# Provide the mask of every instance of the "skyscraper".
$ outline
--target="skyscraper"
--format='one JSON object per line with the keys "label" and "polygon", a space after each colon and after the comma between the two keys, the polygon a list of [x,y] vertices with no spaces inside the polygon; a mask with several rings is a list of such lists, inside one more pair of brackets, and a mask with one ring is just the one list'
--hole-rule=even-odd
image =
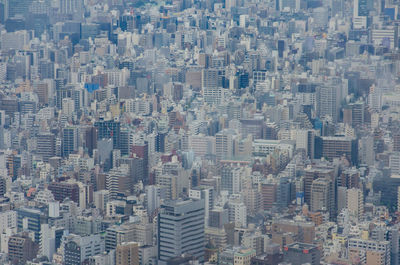
{"label": "skyscraper", "polygon": [[357,220],[361,219],[364,213],[364,205],[363,194],[362,190],[354,188],[347,190],[347,210],[348,208],[350,214],[356,218]]}
{"label": "skyscraper", "polygon": [[368,0],[354,0],[354,5],[353,9],[354,13],[352,14],[356,17],[357,16],[367,16],[369,15],[368,4]]}
{"label": "skyscraper", "polygon": [[51,157],[55,156],[55,138],[54,134],[50,133],[42,133],[37,136],[37,153],[42,156],[42,158],[44,162],[48,162]]}
{"label": "skyscraper", "polygon": [[158,216],[158,252],[159,264],[167,264],[168,260],[178,257],[184,254],[191,255],[203,263],[204,259],[205,242],[204,237],[204,200],[171,200],[164,202],[161,206],[161,210]]}
{"label": "skyscraper", "polygon": [[68,127],[63,129],[62,148],[62,156],[64,157],[68,157],[69,154],[74,153],[77,149],[77,144],[78,146],[77,140],[78,142],[77,132],[77,128],[73,127]]}
{"label": "skyscraper", "polygon": [[330,187],[332,182],[328,179],[322,178],[318,178],[312,182],[311,193],[311,200],[310,207],[311,211],[315,212],[318,211],[325,211],[330,212],[332,205],[333,196],[332,196]]}
{"label": "skyscraper", "polygon": [[325,85],[317,88],[317,115],[321,118],[325,118],[330,117],[334,123],[337,121],[340,107],[340,102],[341,98],[339,85]]}
{"label": "skyscraper", "polygon": [[221,190],[226,190],[231,194],[235,194],[239,193],[241,189],[240,185],[241,179],[241,175],[242,171],[238,168],[233,168],[229,166],[226,166],[222,168],[221,175]]}
{"label": "skyscraper", "polygon": [[96,124],[94,125],[98,130],[97,137],[98,135],[98,140],[103,139],[107,139],[112,138],[113,140],[113,146],[115,149],[119,149],[120,135],[120,122],[118,121],[110,120],[104,121],[106,120],[102,120],[94,123]]}
{"label": "skyscraper", "polygon": [[21,15],[23,16],[27,14],[28,13],[30,4],[34,1],[30,0],[8,0],[8,16],[9,18],[13,17],[17,15]]}
{"label": "skyscraper", "polygon": [[367,26],[367,16],[369,15],[368,4],[368,0],[354,0],[353,11],[353,28],[357,29],[366,28]]}

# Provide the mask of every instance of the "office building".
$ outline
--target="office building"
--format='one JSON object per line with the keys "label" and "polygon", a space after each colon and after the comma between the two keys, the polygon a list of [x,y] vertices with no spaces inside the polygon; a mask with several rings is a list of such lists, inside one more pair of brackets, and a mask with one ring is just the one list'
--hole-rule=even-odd
{"label": "office building", "polygon": [[169,260],[182,255],[187,254],[191,255],[201,262],[204,260],[205,241],[204,240],[204,200],[173,200],[162,203],[160,212],[158,216],[158,259],[161,264],[166,264]]}
{"label": "office building", "polygon": [[64,201],[64,199],[68,198],[73,201],[77,203],[79,203],[79,186],[77,183],[59,182],[54,182],[49,184],[48,189],[49,190],[53,193],[54,199],[60,202]]}
{"label": "office building", "polygon": [[62,156],[64,157],[68,157],[70,153],[71,154],[77,151],[78,141],[78,133],[77,128],[73,127],[68,127],[63,129],[62,140]]}
{"label": "office building", "polygon": [[313,265],[317,265],[320,264],[321,258],[321,252],[317,246],[309,244],[301,243],[296,242],[285,247],[283,252],[284,254],[284,261],[288,263],[290,263],[294,265],[300,265],[306,263]]}
{"label": "office building", "polygon": [[221,190],[226,190],[231,194],[238,194],[241,190],[241,174],[243,173],[241,169],[239,168],[233,168],[229,166],[228,166],[221,168]]}
{"label": "office building", "polygon": [[120,123],[119,121],[109,120],[101,120],[96,122],[95,123],[94,125],[97,129],[97,138],[98,140],[103,139],[109,139],[111,138],[113,142],[113,146],[115,149],[119,149],[120,135]]}
{"label": "office building", "polygon": [[13,264],[25,264],[29,261],[33,260],[36,256],[38,251],[38,245],[34,242],[32,240],[27,234],[19,234],[21,235],[16,234],[18,235],[11,236],[8,241],[8,249],[9,261]]}
{"label": "office building", "polygon": [[334,198],[334,194],[332,194],[332,190],[331,187],[332,185],[331,180],[323,178],[318,178],[312,182],[311,191],[311,197],[310,210],[313,212],[322,211],[332,213],[336,211],[331,207],[335,207]]}
{"label": "office building", "polygon": [[81,264],[84,262],[88,262],[89,258],[95,255],[99,255],[105,251],[104,237],[103,239],[98,233],[97,235],[81,236],[71,234],[63,238],[64,262],[65,265],[72,265]]}
{"label": "office building", "polygon": [[139,265],[139,248],[137,243],[135,242],[125,242],[117,246],[115,256],[116,254],[116,265]]}
{"label": "office building", "polygon": [[44,162],[48,162],[51,157],[55,156],[55,135],[51,133],[42,133],[37,136],[37,153],[42,156],[42,158]]}

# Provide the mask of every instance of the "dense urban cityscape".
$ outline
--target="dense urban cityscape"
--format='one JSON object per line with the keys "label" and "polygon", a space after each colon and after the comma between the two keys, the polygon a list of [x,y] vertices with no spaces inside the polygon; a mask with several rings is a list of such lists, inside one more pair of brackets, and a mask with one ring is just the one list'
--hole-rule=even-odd
{"label": "dense urban cityscape", "polygon": [[400,0],[42,0],[0,0],[0,264],[57,265],[262,265],[339,264],[400,265]]}

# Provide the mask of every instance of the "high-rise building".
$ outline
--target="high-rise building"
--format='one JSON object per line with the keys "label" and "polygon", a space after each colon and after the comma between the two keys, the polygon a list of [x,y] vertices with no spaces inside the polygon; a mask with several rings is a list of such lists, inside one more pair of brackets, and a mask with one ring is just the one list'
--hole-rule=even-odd
{"label": "high-rise building", "polygon": [[236,228],[237,227],[241,227],[246,228],[247,226],[247,210],[246,206],[243,202],[236,200],[230,200],[228,203],[228,210],[229,220],[231,223],[235,223]]}
{"label": "high-rise building", "polygon": [[2,233],[8,228],[16,228],[17,226],[17,213],[18,212],[9,210],[10,211],[5,211],[0,213],[0,232]]}
{"label": "high-rise building", "polygon": [[337,182],[338,186],[340,186],[345,187],[349,189],[354,188],[359,188],[360,186],[360,173],[357,169],[353,168],[350,168],[343,170],[339,177]]}
{"label": "high-rise building", "polygon": [[149,185],[145,187],[146,195],[146,200],[147,211],[150,215],[155,212],[154,211],[160,207],[160,201],[162,197],[162,188],[154,185]]}
{"label": "high-rise building", "polygon": [[109,120],[102,120],[95,122],[94,126],[96,127],[98,131],[97,136],[98,140],[103,139],[107,139],[112,138],[113,140],[113,145],[114,149],[119,149],[120,135],[120,123],[119,121]]}
{"label": "high-rise building", "polygon": [[354,4],[353,8],[354,14],[352,15],[357,16],[367,16],[369,15],[368,4],[368,0],[354,0]]}
{"label": "high-rise building", "polygon": [[230,159],[233,155],[234,148],[233,139],[233,132],[227,129],[226,129],[219,132],[215,135],[216,141],[215,139],[216,145],[216,153],[217,159]]}
{"label": "high-rise building", "polygon": [[77,203],[79,203],[79,186],[77,183],[57,182],[53,182],[48,185],[48,190],[49,190],[53,193],[54,197],[54,199],[60,202],[61,202],[66,198],[68,198]]}
{"label": "high-rise building", "polygon": [[360,220],[362,217],[364,213],[364,206],[363,193],[361,189],[352,188],[347,190],[347,208],[350,214],[356,218],[356,220]]}
{"label": "high-rise building", "polygon": [[139,265],[139,250],[138,243],[134,242],[125,242],[117,246],[116,251],[116,265]]}
{"label": "high-rise building", "polygon": [[278,207],[282,207],[284,208],[288,206],[292,201],[292,197],[294,186],[290,180],[286,177],[282,177],[281,179],[280,177],[279,183],[277,187],[277,192],[276,196],[277,196],[276,202]]}
{"label": "high-rise building", "polygon": [[0,177],[0,196],[3,196],[7,191],[7,186],[6,179],[4,177]]}
{"label": "high-rise building", "polygon": [[29,7],[33,1],[34,0],[9,0],[8,3],[8,16],[9,18],[19,15],[25,16],[29,11]]}
{"label": "high-rise building", "polygon": [[218,87],[218,70],[216,69],[203,69],[202,72],[202,87],[205,88]]}
{"label": "high-rise building", "polygon": [[345,156],[352,164],[357,165],[358,163],[358,144],[357,140],[348,137],[334,136],[325,136],[323,137],[316,137],[315,149],[322,150],[322,154],[317,154],[317,150],[316,153],[316,158],[320,158],[323,157],[331,161],[333,158],[339,158]]}
{"label": "high-rise building", "polygon": [[36,257],[38,250],[38,245],[32,241],[30,237],[26,234],[22,234],[20,235],[15,235],[10,237],[8,241],[8,253],[11,264],[26,264],[27,261],[30,261]]}
{"label": "high-rise building", "polygon": [[109,191],[111,199],[115,199],[118,195],[122,195],[126,196],[130,195],[133,189],[132,180],[128,173],[129,172],[128,168],[125,164],[124,166],[126,167],[120,167],[113,169],[107,174],[106,179],[106,189]]}
{"label": "high-rise building", "polygon": [[17,210],[17,225],[19,230],[26,231],[34,232],[35,234],[35,242],[38,243],[40,242],[40,234],[41,224],[45,222],[45,217],[41,211],[37,209],[33,208],[30,208],[22,207],[18,209]]}
{"label": "high-rise building", "polygon": [[78,135],[77,128],[73,127],[67,127],[63,129],[62,144],[62,156],[64,157],[68,157],[69,155],[70,154],[75,152],[76,150],[77,152],[78,140]]}
{"label": "high-rise building", "polygon": [[387,265],[391,264],[390,245],[390,241],[382,241],[368,240],[357,238],[350,238],[348,242],[348,249],[350,258],[355,256],[364,264],[371,264],[376,265],[380,264],[383,265]]}
{"label": "high-rise building", "polygon": [[197,186],[199,187],[193,187],[195,188],[189,190],[189,198],[196,200],[200,200],[200,199],[204,200],[205,204],[205,225],[208,226],[209,214],[210,210],[213,208],[214,202],[214,198],[215,194],[214,193],[214,189],[211,187],[201,186]]}
{"label": "high-rise building", "polygon": [[90,257],[103,253],[105,250],[105,242],[103,237],[99,234],[92,235],[86,236],[82,236],[71,234],[63,238],[64,262],[65,265],[72,265],[81,264],[88,261]]}
{"label": "high-rise building", "polygon": [[211,210],[210,209],[209,216],[209,220],[208,218],[209,223],[209,227],[220,228],[221,228],[226,224],[229,222],[229,217],[228,210],[224,208],[220,207],[222,208],[215,208]]}
{"label": "high-rise building", "polygon": [[392,135],[393,143],[393,151],[398,152],[400,152],[400,131],[396,130],[398,131],[394,131]]}
{"label": "high-rise building", "polygon": [[367,18],[369,14],[368,4],[368,0],[354,0],[353,7],[353,28],[356,29],[362,29],[362,28],[366,29],[367,27]]}
{"label": "high-rise building", "polygon": [[296,130],[296,134],[295,138],[296,142],[296,149],[304,149],[308,158],[314,159],[314,152],[315,146],[314,148],[315,140],[315,132],[311,130]]}
{"label": "high-rise building", "polygon": [[311,201],[311,198],[312,184],[315,179],[320,178],[334,179],[335,175],[335,173],[334,168],[328,167],[309,167],[305,169],[304,184],[304,202],[310,205]]}
{"label": "high-rise building", "polygon": [[93,154],[93,149],[96,149],[97,147],[97,129],[94,127],[87,127],[85,133],[85,146],[87,149],[89,155],[92,156]]}
{"label": "high-rise building", "polygon": [[326,85],[317,88],[317,95],[316,99],[317,105],[317,113],[318,117],[323,118],[330,117],[334,123],[337,121],[339,117],[340,104],[341,96],[340,85]]}
{"label": "high-rise building", "polygon": [[145,142],[138,144],[134,144],[132,147],[132,154],[135,154],[138,158],[142,159],[143,165],[143,174],[138,179],[137,177],[137,181],[141,180],[144,184],[148,184],[148,171],[149,151],[149,147],[147,142]]}
{"label": "high-rise building", "polygon": [[204,237],[204,200],[174,200],[164,202],[161,206],[161,210],[158,216],[158,252],[159,264],[166,264],[169,260],[182,255],[185,254],[191,255],[201,262],[204,261],[205,242]]}
{"label": "high-rise building", "polygon": [[270,210],[274,205],[276,201],[277,185],[276,183],[272,182],[263,182],[265,183],[261,183],[261,187],[262,205],[262,209],[265,210]]}
{"label": "high-rise building", "polygon": [[312,182],[311,191],[311,197],[310,210],[313,212],[321,211],[325,212],[329,212],[331,214],[335,212],[333,208],[331,207],[335,207],[334,198],[334,194],[332,194],[333,189],[331,189],[332,184],[330,179],[322,178],[318,178]]}
{"label": "high-rise building", "polygon": [[226,190],[231,194],[237,194],[240,192],[241,188],[241,178],[242,170],[239,168],[233,168],[229,166],[226,166],[221,169],[221,190]]}
{"label": "high-rise building", "polygon": [[42,133],[37,135],[37,153],[42,156],[42,158],[44,162],[48,162],[51,157],[55,156],[55,135],[51,133]]}

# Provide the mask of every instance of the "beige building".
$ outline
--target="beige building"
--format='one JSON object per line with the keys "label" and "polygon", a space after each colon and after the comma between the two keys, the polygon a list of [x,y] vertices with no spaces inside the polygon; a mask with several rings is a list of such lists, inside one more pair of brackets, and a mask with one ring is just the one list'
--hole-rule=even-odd
{"label": "beige building", "polygon": [[253,249],[250,248],[246,249],[242,249],[234,253],[234,265],[250,265],[251,263],[251,258],[256,256],[256,251]]}
{"label": "beige building", "polygon": [[370,250],[366,251],[366,264],[369,265],[378,265],[385,264],[386,262],[387,257],[385,251],[374,250],[368,251]]}
{"label": "beige building", "polygon": [[362,190],[353,188],[347,190],[347,207],[351,216],[353,216],[359,220],[361,219],[364,213],[364,208],[363,195]]}
{"label": "beige building", "polygon": [[127,242],[117,246],[116,251],[116,265],[139,265],[139,252],[138,243],[134,242]]}

